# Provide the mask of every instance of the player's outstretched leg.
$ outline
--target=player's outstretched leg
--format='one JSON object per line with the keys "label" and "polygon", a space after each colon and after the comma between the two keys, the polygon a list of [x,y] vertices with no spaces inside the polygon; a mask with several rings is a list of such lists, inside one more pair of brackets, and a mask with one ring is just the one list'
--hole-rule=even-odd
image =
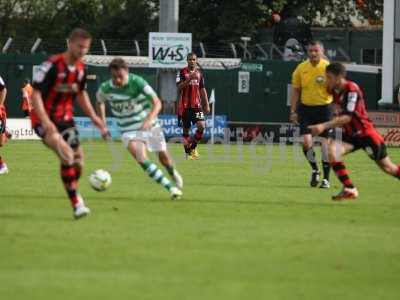
{"label": "player's outstretched leg", "polygon": [[183,178],[174,166],[171,158],[168,152],[166,151],[162,151],[158,153],[159,159],[159,160],[163,165],[166,169],[169,174],[173,179],[175,181],[176,185],[179,189],[183,189]]}
{"label": "player's outstretched leg", "polygon": [[8,173],[8,168],[5,162],[0,155],[0,175],[3,175]]}
{"label": "player's outstretched leg", "polygon": [[190,130],[184,128],[183,131],[184,131],[182,136],[183,140],[183,145],[185,153],[187,158],[189,158],[191,150],[191,145],[190,136],[188,132]]}
{"label": "player's outstretched leg", "polygon": [[81,170],[80,166],[74,165],[69,165],[61,164],[61,168],[60,172],[61,176],[64,186],[72,205],[74,212],[74,218],[78,219],[88,215],[90,212],[90,208],[86,207],[82,198],[78,192],[78,185],[79,179],[81,175]]}
{"label": "player's outstretched leg", "polygon": [[[5,162],[1,156],[0,157],[0,175],[3,175],[8,173],[9,171],[7,166]],[[7,137],[5,133],[0,133],[0,147],[4,146],[7,140]]]}
{"label": "player's outstretched leg", "polygon": [[329,146],[329,157],[332,168],[336,175],[343,185],[342,191],[337,195],[332,197],[332,200],[338,201],[345,200],[356,199],[358,196],[358,191],[349,176],[349,173],[344,164],[342,160],[343,155],[351,151],[353,146],[349,144],[340,142],[332,141]]}
{"label": "player's outstretched leg", "polygon": [[313,143],[311,134],[305,134],[303,138],[304,139],[303,144],[303,152],[312,169],[312,172],[310,182],[310,186],[315,188],[318,184],[320,180],[320,174],[321,176],[316,160],[316,156],[315,152],[313,148]]}
{"label": "player's outstretched leg", "polygon": [[386,157],[378,161],[377,162],[378,165],[384,172],[397,178],[400,179],[400,165],[395,165],[387,155]]}
{"label": "player's outstretched leg", "polygon": [[60,172],[60,176],[70,201],[73,209],[74,218],[78,219],[88,215],[90,213],[90,209],[86,207],[84,201],[77,191],[79,179],[81,175],[82,165],[81,166],[82,158],[82,152],[79,146],[74,151],[66,142],[58,132],[53,134],[47,134],[44,138],[44,143],[48,146],[59,156],[61,163]]}
{"label": "player's outstretched leg", "polygon": [[197,150],[197,146],[198,144],[202,139],[204,134],[205,126],[205,122],[203,121],[198,121],[197,123],[197,127],[194,135],[191,140],[191,155],[194,159],[198,159],[199,158],[199,154]]}
{"label": "player's outstretched leg", "polygon": [[130,141],[128,148],[129,152],[134,156],[135,160],[139,163],[142,168],[148,175],[152,179],[156,182],[162,185],[170,194],[172,199],[179,199],[182,195],[182,193],[177,187],[173,186],[168,178],[164,176],[163,172],[159,169],[157,165],[150,161],[147,156],[146,148],[145,144],[141,141]]}
{"label": "player's outstretched leg", "polygon": [[329,155],[328,140],[324,138],[322,141],[321,145],[322,159],[323,179],[321,183],[320,188],[329,188],[330,186],[329,177],[330,179],[330,170],[331,168],[329,160]]}

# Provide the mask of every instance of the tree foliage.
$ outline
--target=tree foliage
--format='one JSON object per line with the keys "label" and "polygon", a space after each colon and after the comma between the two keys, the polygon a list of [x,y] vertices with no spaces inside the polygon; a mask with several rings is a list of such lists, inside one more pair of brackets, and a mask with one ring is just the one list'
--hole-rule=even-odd
{"label": "tree foliage", "polygon": [[96,37],[122,39],[145,38],[148,31],[157,29],[157,23],[158,1],[144,0],[0,0],[0,36],[28,36],[52,38],[65,38],[66,34],[73,28],[77,26],[87,28]]}
{"label": "tree foliage", "polygon": [[262,0],[188,0],[180,2],[180,31],[187,32],[193,32],[195,39],[208,41],[210,40],[215,41],[236,39],[241,36],[252,36],[260,25],[264,22],[268,15],[267,7]]}
{"label": "tree foliage", "polygon": [[346,0],[263,0],[264,4],[268,6],[270,12],[276,11],[284,14],[289,11],[295,11],[297,15],[302,17],[311,24],[317,26],[333,26],[342,27],[351,25],[354,20],[364,21],[367,20],[371,23],[377,24],[382,23],[383,9],[383,0],[358,0],[354,1]]}
{"label": "tree foliage", "polygon": [[[6,36],[58,38],[65,38],[66,33],[76,26],[84,27],[90,30],[95,37],[121,39],[145,39],[149,31],[157,30],[158,19],[159,0],[0,0],[0,36]],[[382,20],[383,0],[288,0],[180,0],[180,32],[193,32],[194,39],[206,41],[236,40],[243,36],[253,36],[260,27],[264,26],[273,12],[280,12],[283,16],[290,11],[303,18],[306,22],[318,26],[349,26],[352,19],[366,19],[371,23],[378,23]]]}

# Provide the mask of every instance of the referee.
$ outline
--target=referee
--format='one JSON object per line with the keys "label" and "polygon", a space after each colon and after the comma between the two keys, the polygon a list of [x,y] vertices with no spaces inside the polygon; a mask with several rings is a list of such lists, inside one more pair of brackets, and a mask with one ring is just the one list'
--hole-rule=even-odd
{"label": "referee", "polygon": [[[303,142],[303,152],[312,169],[312,173],[310,183],[311,187],[317,187],[320,182],[321,173],[318,166],[314,149],[313,150],[314,141],[308,126],[328,121],[332,118],[333,113],[331,105],[333,98],[328,92],[326,83],[325,68],[329,65],[329,61],[325,59],[323,43],[316,41],[311,41],[308,45],[307,51],[308,55],[308,59],[297,66],[292,76],[292,83],[291,106],[290,118],[291,122],[300,125],[300,132]],[[330,188],[329,180],[330,166],[328,156],[328,140],[329,132],[321,133],[323,179],[319,188]]]}

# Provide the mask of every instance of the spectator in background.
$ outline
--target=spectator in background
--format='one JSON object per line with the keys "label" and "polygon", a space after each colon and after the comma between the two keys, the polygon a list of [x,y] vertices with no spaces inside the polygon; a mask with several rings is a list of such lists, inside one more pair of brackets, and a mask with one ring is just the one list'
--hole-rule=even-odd
{"label": "spectator in background", "polygon": [[276,24],[280,22],[281,18],[279,12],[274,12],[270,15],[272,16],[266,20],[265,25],[268,28],[273,28],[275,25]]}
{"label": "spectator in background", "polygon": [[294,8],[289,8],[284,10],[283,10],[281,14],[274,13],[272,16],[275,22],[274,31],[274,35],[273,39],[275,44],[280,47],[284,47],[289,39],[294,39],[298,41],[300,45],[305,46],[312,40],[312,37],[310,25],[301,20],[296,14]]}
{"label": "spectator in background", "polygon": [[290,38],[286,43],[284,47],[283,60],[286,61],[301,61],[305,54],[302,46],[296,39],[292,38]]}
{"label": "spectator in background", "polygon": [[24,114],[25,117],[29,117],[30,113],[32,109],[31,101],[32,97],[33,89],[30,83],[30,79],[25,79],[21,92],[22,92],[22,97],[21,108],[24,113]]}

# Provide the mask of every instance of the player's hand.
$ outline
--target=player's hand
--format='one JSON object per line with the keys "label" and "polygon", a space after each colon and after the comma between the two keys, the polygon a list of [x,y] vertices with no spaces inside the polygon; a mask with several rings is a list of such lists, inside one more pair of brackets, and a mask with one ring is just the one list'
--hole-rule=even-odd
{"label": "player's hand", "polygon": [[192,79],[197,79],[197,75],[196,72],[190,72],[189,77],[192,81]]}
{"label": "player's hand", "polygon": [[146,131],[148,131],[150,128],[151,130],[152,122],[151,120],[145,120],[142,125],[141,130]]}
{"label": "player's hand", "polygon": [[324,132],[326,129],[324,125],[325,124],[318,124],[314,125],[311,125],[307,127],[311,130],[311,134],[314,136],[317,136]]}
{"label": "player's hand", "polygon": [[210,112],[210,106],[209,105],[205,105],[207,106],[203,107],[203,110],[205,114],[209,114]]}
{"label": "player's hand", "polygon": [[292,123],[297,125],[298,123],[298,114],[296,112],[292,112],[290,115],[290,120]]}
{"label": "player's hand", "polygon": [[107,127],[105,126],[100,128],[99,128],[102,138],[107,141],[110,140],[112,139],[110,138],[112,138],[110,133]]}

